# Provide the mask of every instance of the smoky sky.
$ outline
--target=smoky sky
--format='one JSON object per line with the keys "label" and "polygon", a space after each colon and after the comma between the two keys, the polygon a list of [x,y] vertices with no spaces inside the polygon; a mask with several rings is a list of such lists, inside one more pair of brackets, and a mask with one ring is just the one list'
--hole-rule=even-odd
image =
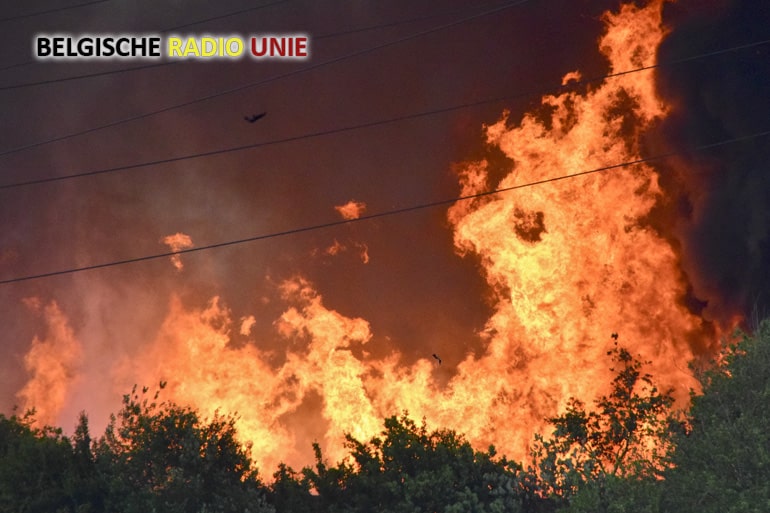
{"label": "smoky sky", "polygon": [[[696,302],[715,318],[739,313],[750,318],[754,311],[765,317],[770,306],[770,179],[768,139],[764,137],[682,156],[679,161],[663,167],[662,182],[670,191],[672,215],[683,253],[683,267],[691,281]],[[695,147],[729,139],[746,137],[769,130],[770,95],[770,45],[764,44],[742,50],[709,57],[681,65],[662,68],[659,81],[662,94],[673,106],[673,114],[664,121],[662,133],[679,148]],[[674,61],[688,55],[706,54],[723,48],[739,46],[770,39],[770,5],[764,2],[736,1],[732,2],[683,2],[669,5],[665,13],[675,29],[660,49],[660,62]]]}
{"label": "smoky sky", "polygon": [[[591,77],[607,71],[596,49],[603,11],[620,2],[536,0],[400,43],[389,43],[466,17],[502,2],[296,0],[182,29],[183,34],[303,32],[310,37],[311,59],[304,63],[195,61],[108,76],[0,91],[4,121],[0,126],[3,151],[181,103],[373,47],[381,49],[168,112],[66,140],[0,156],[0,184],[68,174],[298,136],[526,92],[552,92],[565,73],[578,70]],[[514,120],[539,101],[534,95],[382,125],[210,157],[0,191],[0,277],[6,279],[164,252],[163,237],[182,231],[200,246],[339,220],[335,206],[358,200],[372,213],[455,197],[459,191],[454,163],[488,157],[496,166],[510,165],[484,145],[482,126],[496,122],[506,108]],[[9,409],[26,377],[22,358],[34,336],[45,336],[45,327],[23,300],[32,296],[58,303],[87,349],[114,360],[151,339],[166,315],[172,292],[193,306],[219,295],[237,318],[253,314],[261,345],[277,348],[273,323],[284,307],[276,299],[276,284],[299,274],[309,279],[324,296],[327,307],[370,321],[374,338],[367,349],[380,357],[398,348],[408,361],[438,352],[449,369],[469,353],[484,351],[476,335],[490,315],[489,292],[474,258],[457,256],[443,207],[182,256],[182,271],[165,259],[0,286],[3,352],[0,408]],[[768,305],[769,274],[767,145],[761,140],[687,159],[663,183],[675,197],[666,230],[680,245],[685,269],[698,299],[745,313],[753,303]],[[768,46],[662,70],[660,88],[677,107],[660,131],[677,144],[700,144],[768,129]],[[254,6],[249,2],[146,2],[102,4],[3,23],[0,68],[29,60],[32,36],[40,32],[154,32]],[[697,6],[694,1],[666,8],[673,29],[660,53],[663,60],[767,38],[767,9],[756,2]],[[135,65],[60,62],[16,66],[0,72],[0,87]],[[243,116],[266,111],[266,117],[253,124],[243,122]],[[337,242],[348,250],[334,255],[323,251]],[[365,248],[371,261],[363,263],[360,248]],[[7,17],[24,12],[19,5]],[[697,166],[698,178],[686,173]]]}

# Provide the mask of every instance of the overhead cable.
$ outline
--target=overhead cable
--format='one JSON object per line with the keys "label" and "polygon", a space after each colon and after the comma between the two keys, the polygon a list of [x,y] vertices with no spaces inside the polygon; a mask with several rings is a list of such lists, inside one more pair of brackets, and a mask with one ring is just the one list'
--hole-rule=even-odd
{"label": "overhead cable", "polygon": [[25,150],[65,140],[99,131],[186,107],[216,98],[315,70],[333,64],[422,37],[431,34],[483,17],[526,3],[532,0],[517,0],[467,17],[390,41],[349,53],[264,79],[254,81],[163,108],[128,117],[104,124],[75,132],[0,151],[0,157]]}
{"label": "overhead cable", "polygon": [[499,194],[602,172],[626,168],[637,165],[660,161],[678,155],[696,152],[736,143],[770,136],[769,130],[698,146],[690,149],[673,151],[574,173],[482,192],[419,204],[365,215],[352,219],[346,219],[311,225],[280,231],[168,252],[154,254],[41,273],[0,280],[0,285],[2,285],[71,274],[165,258],[185,254],[206,251],[323,229],[418,211]]}
{"label": "overhead cable", "polygon": [[[94,170],[71,173],[63,175],[39,178],[4,184],[0,184],[0,190],[11,189],[35,185],[40,185],[73,179],[119,172],[232,153],[342,133],[416,119],[454,111],[507,101],[524,97],[539,96],[544,94],[543,89],[539,89],[459,104],[346,126],[328,129],[271,140],[172,157]],[[770,43],[770,39],[701,54],[671,61],[618,72],[600,76],[571,81],[558,87],[550,94],[558,94],[597,82],[666,66],[670,66],[718,55],[754,47]]]}

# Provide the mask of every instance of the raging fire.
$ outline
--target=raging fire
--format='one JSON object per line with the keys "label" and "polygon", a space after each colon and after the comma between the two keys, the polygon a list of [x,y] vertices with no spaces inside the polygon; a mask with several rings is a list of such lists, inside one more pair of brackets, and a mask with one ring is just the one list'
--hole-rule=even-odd
{"label": "raging fire", "polygon": [[[556,414],[571,396],[594,398],[611,380],[605,355],[616,331],[627,348],[654,363],[650,373],[684,399],[695,382],[686,368],[692,356],[687,340],[699,334],[702,322],[679,303],[685,289],[673,247],[643,222],[661,194],[654,169],[644,164],[552,182],[454,205],[448,213],[458,254],[477,256],[494,298],[494,312],[480,335],[486,350],[459,363],[449,381],[440,385],[435,378],[437,366],[428,355],[410,366],[396,353],[378,360],[365,350],[373,335],[368,322],[327,308],[320,293],[301,276],[278,285],[284,310],[272,327],[285,343],[285,351],[279,355],[260,349],[252,315],[234,320],[222,299],[214,298],[203,308],[186,308],[178,297],[173,298],[167,316],[150,347],[120,359],[109,372],[117,397],[134,383],[149,384],[167,380],[166,398],[197,407],[204,413],[237,412],[240,436],[253,444],[253,456],[270,472],[280,460],[297,465],[309,463],[310,443],[319,438],[331,460],[341,456],[344,432],[364,440],[380,431],[382,418],[404,410],[432,425],[459,430],[480,447],[492,443],[509,456],[523,459],[534,432],[544,429],[543,418]],[[656,93],[652,70],[614,77],[587,90],[543,97],[541,107],[515,123],[508,114],[486,128],[487,143],[500,149],[512,163],[507,173],[495,184],[485,161],[465,164],[459,174],[462,195],[543,180],[640,158],[640,137],[667,113]],[[665,31],[661,22],[661,0],[642,8],[628,5],[603,17],[607,28],[599,46],[614,73],[652,64]],[[59,342],[34,342],[26,361],[33,377],[18,397],[48,416],[56,416],[76,383],[66,370],[75,366],[71,360],[55,365],[41,355],[45,344],[61,343],[80,359],[77,342],[54,304],[47,311],[60,331]],[[353,202],[336,208],[345,220],[360,217],[365,205]],[[179,234],[163,240],[175,251],[193,244]],[[35,391],[44,386],[57,392],[50,405]],[[255,338],[244,344],[233,344],[233,332]],[[580,77],[575,71],[565,76],[565,82]],[[173,265],[182,268],[177,254]]]}

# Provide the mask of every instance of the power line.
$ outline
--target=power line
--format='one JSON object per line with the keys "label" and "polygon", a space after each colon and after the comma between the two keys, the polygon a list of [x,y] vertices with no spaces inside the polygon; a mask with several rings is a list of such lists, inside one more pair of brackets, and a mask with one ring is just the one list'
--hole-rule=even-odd
{"label": "power line", "polygon": [[[154,68],[180,64],[184,61],[175,60],[164,62],[98,72],[94,72],[64,77],[0,86],[0,91],[12,90],[65,82],[144,70]],[[418,22],[439,17],[452,15],[468,11],[469,9],[438,13],[402,20],[381,23],[317,36],[313,36],[313,41],[317,41],[347,35]],[[208,19],[201,20],[177,27],[160,31],[162,33],[214,20],[232,16],[256,9],[251,8]],[[12,67],[35,63],[35,59]],[[281,2],[277,2],[264,7],[274,5]],[[1,71],[6,68],[0,68]]]}
{"label": "power line", "polygon": [[40,11],[4,18],[0,18],[0,22],[5,22],[44,15],[63,11],[87,6],[106,2],[107,0],[96,0],[92,1],[50,9],[44,11]]}
{"label": "power line", "polygon": [[261,142],[174,157],[133,164],[52,177],[36,179],[0,185],[0,190],[17,188],[26,186],[43,184],[72,179],[106,174],[147,167],[231,153],[319,137],[390,124],[396,122],[409,120],[480,105],[497,102],[509,98],[496,98],[417,113],[338,128],[324,130]]}
{"label": "power line", "polygon": [[[316,36],[313,36],[313,40],[320,40],[347,35],[387,28],[434,19],[438,17],[448,16],[465,13],[469,11],[475,11],[480,8],[477,4],[470,8],[458,9],[451,11],[447,11],[422,15],[402,20],[397,20],[370,25]],[[488,7],[484,5],[484,10]]]}
{"label": "power line", "polygon": [[126,123],[143,119],[159,114],[175,110],[223,96],[248,89],[307,72],[382,49],[422,37],[443,30],[529,2],[531,0],[516,0],[486,11],[394,40],[323,61],[318,63],[264,79],[248,83],[160,109],[129,117],[87,129],[2,151],[0,156],[6,155],[91,133],[121,125]]}
{"label": "power line", "polygon": [[159,32],[166,33],[197,25],[230,17],[278,5],[293,1],[294,0],[278,0],[273,2],[228,13],[223,15],[219,15],[201,20],[199,20],[170,28],[164,29]]}
{"label": "power line", "polygon": [[53,79],[22,83],[3,86],[0,86],[0,91],[4,91],[36,86],[49,85],[51,84],[77,80],[130,72],[153,68],[162,67],[179,64],[183,61],[168,61],[159,63],[142,65],[128,68],[122,68],[118,69],[73,76],[69,77],[61,77]]}
{"label": "power line", "polygon": [[[112,173],[177,162],[243,151],[319,137],[390,124],[485,105],[526,97],[544,94],[542,89],[538,89],[500,97],[490,98],[379,120],[292,136],[283,138],[197,153],[120,166],[51,177],[42,178],[0,185],[0,190],[10,189]],[[671,66],[726,53],[742,50],[770,43],[770,40],[756,42],[696,55],[665,63],[661,63],[570,82],[557,88],[555,93],[562,93],[591,83],[666,66]]]}
{"label": "power line", "polygon": [[672,151],[660,154],[565,175],[487,191],[404,207],[366,215],[353,219],[346,219],[312,225],[281,231],[175,251],[142,256],[61,270],[1,280],[0,285],[15,283],[70,274],[136,263],[190,253],[212,250],[237,245],[318,230],[359,222],[398,215],[452,204],[461,201],[467,201],[484,197],[602,172],[630,167],[641,164],[649,163],[692,152],[698,152],[717,147],[770,136],[770,130],[702,145],[686,150]]}

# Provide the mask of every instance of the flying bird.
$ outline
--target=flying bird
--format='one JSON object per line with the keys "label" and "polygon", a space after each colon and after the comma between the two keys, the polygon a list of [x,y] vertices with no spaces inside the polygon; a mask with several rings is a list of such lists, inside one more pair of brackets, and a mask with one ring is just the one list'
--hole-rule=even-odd
{"label": "flying bird", "polygon": [[611,338],[612,338],[617,341],[618,339],[618,333],[615,332],[611,334]]}
{"label": "flying bird", "polygon": [[440,357],[437,354],[433,353],[432,356],[437,360],[439,365],[441,365],[442,361]]}
{"label": "flying bird", "polygon": [[254,123],[265,116],[267,112],[261,112],[263,113],[256,114],[249,116],[245,116],[244,119],[245,120],[250,123]]}

